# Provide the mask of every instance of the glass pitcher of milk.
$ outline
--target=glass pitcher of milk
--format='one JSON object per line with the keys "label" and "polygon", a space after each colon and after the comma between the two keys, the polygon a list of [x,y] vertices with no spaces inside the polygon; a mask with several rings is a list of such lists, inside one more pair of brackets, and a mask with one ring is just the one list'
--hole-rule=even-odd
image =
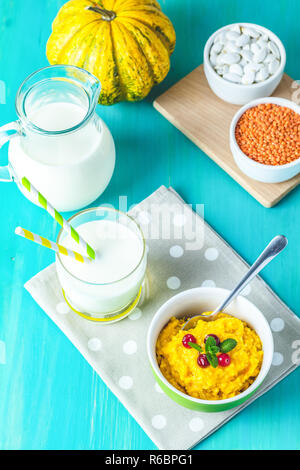
{"label": "glass pitcher of milk", "polygon": [[96,109],[101,89],[98,79],[85,70],[72,66],[57,65],[44,68],[34,73],[25,80],[17,92],[16,109],[19,120],[0,128],[0,148],[9,140],[8,159],[8,166],[0,168],[0,181],[16,181],[23,194],[30,199],[30,193],[25,193],[19,182],[25,175],[32,183],[58,211],[72,211],[80,209],[90,204],[102,194],[111,179],[115,165],[115,145],[108,127],[96,113]]}

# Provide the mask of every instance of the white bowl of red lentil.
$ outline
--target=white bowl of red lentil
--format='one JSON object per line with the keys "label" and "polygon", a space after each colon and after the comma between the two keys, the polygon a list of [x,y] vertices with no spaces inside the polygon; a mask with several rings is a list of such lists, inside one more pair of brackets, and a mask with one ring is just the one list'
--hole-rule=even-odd
{"label": "white bowl of red lentil", "polygon": [[236,163],[242,172],[251,178],[261,182],[270,183],[276,183],[286,181],[296,176],[300,171],[300,106],[293,102],[283,98],[271,97],[254,100],[243,107],[235,114],[230,127],[230,148]]}

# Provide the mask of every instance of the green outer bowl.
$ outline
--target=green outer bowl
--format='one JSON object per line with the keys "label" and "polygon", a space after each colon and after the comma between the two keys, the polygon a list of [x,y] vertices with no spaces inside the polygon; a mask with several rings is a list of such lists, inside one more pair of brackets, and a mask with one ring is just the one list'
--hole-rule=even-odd
{"label": "green outer bowl", "polygon": [[150,366],[153,374],[158,384],[166,395],[167,395],[174,401],[178,404],[185,407],[195,411],[208,412],[219,412],[231,409],[240,405],[246,401],[259,389],[260,385],[255,389],[247,395],[242,398],[230,403],[222,403],[220,400],[220,404],[210,404],[196,403],[188,399],[188,395],[186,399],[166,386],[157,375],[151,365]]}
{"label": "green outer bowl", "polygon": [[244,391],[234,397],[222,400],[200,400],[183,393],[170,384],[163,375],[157,363],[156,350],[156,341],[161,330],[165,326],[172,316],[181,317],[188,313],[199,314],[205,311],[212,311],[229,293],[228,289],[201,287],[183,291],[172,297],[163,304],[158,310],[153,317],[148,330],[147,341],[147,347],[148,359],[155,378],[162,391],[178,404],[187,408],[198,411],[207,412],[219,412],[231,409],[240,406],[250,398],[259,388],[264,381],[271,367],[274,349],[274,345],[273,336],[269,325],[263,314],[254,304],[244,297],[240,296],[233,301],[227,309],[228,313],[248,323],[255,330],[262,340],[264,354],[262,366],[260,371],[254,382]]}

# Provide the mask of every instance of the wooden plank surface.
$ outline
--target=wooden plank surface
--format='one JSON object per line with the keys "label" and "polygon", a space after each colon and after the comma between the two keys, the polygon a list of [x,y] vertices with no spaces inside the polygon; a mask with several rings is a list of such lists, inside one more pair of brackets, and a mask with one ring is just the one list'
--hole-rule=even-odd
{"label": "wooden plank surface", "polygon": [[[154,101],[154,107],[167,119],[199,147],[256,199],[267,208],[272,207],[300,183],[300,174],[288,181],[274,184],[264,183],[251,179],[238,168],[231,153],[229,142],[229,130],[232,119],[240,106],[232,105],[218,98],[211,90],[205,77],[203,64],[177,83]],[[274,91],[274,96],[290,99],[293,80],[285,74],[278,88]]]}

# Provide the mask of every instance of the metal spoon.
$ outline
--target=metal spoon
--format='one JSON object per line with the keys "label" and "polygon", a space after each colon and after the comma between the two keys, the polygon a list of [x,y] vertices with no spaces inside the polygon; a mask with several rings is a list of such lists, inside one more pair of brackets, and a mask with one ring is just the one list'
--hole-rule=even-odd
{"label": "metal spoon", "polygon": [[229,295],[210,315],[206,315],[202,314],[193,316],[187,320],[181,329],[186,330],[193,328],[200,318],[201,319],[207,321],[212,321],[217,314],[221,311],[225,309],[239,294],[258,273],[272,260],[285,248],[288,243],[288,241],[286,237],[282,235],[278,235],[272,240],[242,279]]}

